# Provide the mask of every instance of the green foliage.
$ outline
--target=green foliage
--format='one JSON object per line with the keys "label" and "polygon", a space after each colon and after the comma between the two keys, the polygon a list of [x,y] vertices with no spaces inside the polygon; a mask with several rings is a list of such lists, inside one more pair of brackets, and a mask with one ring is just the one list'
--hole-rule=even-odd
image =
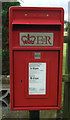
{"label": "green foliage", "polygon": [[1,10],[2,16],[2,74],[6,75],[9,74],[9,7],[14,6],[18,6],[21,4],[18,2],[3,2],[2,5],[2,12]]}
{"label": "green foliage", "polygon": [[70,28],[70,22],[68,21],[64,21],[65,27],[65,31],[68,31]]}
{"label": "green foliage", "polygon": [[5,75],[9,74],[9,54],[8,49],[3,49],[2,53],[3,57],[2,62],[3,60],[2,65],[3,69],[2,70],[2,74]]}

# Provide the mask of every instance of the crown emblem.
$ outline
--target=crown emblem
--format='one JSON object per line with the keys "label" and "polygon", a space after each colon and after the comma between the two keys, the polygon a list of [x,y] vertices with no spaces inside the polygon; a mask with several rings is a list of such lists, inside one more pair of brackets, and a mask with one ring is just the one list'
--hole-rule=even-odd
{"label": "crown emblem", "polygon": [[24,44],[34,44],[35,38],[36,40],[35,36],[31,36],[28,34],[24,36],[23,35],[21,39],[23,43]]}

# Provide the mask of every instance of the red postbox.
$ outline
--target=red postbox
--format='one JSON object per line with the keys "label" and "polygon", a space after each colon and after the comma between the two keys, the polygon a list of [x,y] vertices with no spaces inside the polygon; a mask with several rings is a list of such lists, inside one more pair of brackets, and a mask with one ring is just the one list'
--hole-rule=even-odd
{"label": "red postbox", "polygon": [[11,7],[9,13],[9,33],[10,37],[9,41],[10,55],[10,97],[11,109],[16,110],[40,110],[55,109],[59,109],[61,106],[61,97],[62,77],[62,66],[63,46],[63,37],[64,17],[64,13],[63,8],[59,8],[41,7]]}

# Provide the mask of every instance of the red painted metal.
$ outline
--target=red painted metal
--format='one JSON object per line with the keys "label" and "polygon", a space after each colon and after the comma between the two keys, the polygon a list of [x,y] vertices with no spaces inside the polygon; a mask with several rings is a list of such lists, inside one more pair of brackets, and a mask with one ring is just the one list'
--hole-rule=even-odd
{"label": "red painted metal", "polygon": [[[11,7],[9,11],[9,42],[10,60],[10,106],[12,110],[49,110],[60,109],[61,105],[61,97],[62,79],[62,65],[63,47],[63,37],[64,19],[64,12],[63,8],[59,8],[41,7]],[[44,95],[29,95],[28,92],[28,83],[29,85],[28,78],[29,76],[28,65],[30,62],[34,63],[37,62],[38,63],[42,62],[44,63],[45,62],[47,66],[46,67],[46,94]],[[20,32],[43,33],[53,33],[54,37],[53,40],[53,46],[20,46],[20,38],[19,36]],[[40,59],[35,59],[34,57],[34,53],[37,52],[41,54],[41,55]]]}

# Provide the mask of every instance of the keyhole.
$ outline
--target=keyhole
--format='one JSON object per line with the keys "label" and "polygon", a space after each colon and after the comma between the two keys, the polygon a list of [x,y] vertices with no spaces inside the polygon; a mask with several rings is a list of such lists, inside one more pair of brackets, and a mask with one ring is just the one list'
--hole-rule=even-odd
{"label": "keyhole", "polygon": [[22,84],[22,79],[21,82]]}

